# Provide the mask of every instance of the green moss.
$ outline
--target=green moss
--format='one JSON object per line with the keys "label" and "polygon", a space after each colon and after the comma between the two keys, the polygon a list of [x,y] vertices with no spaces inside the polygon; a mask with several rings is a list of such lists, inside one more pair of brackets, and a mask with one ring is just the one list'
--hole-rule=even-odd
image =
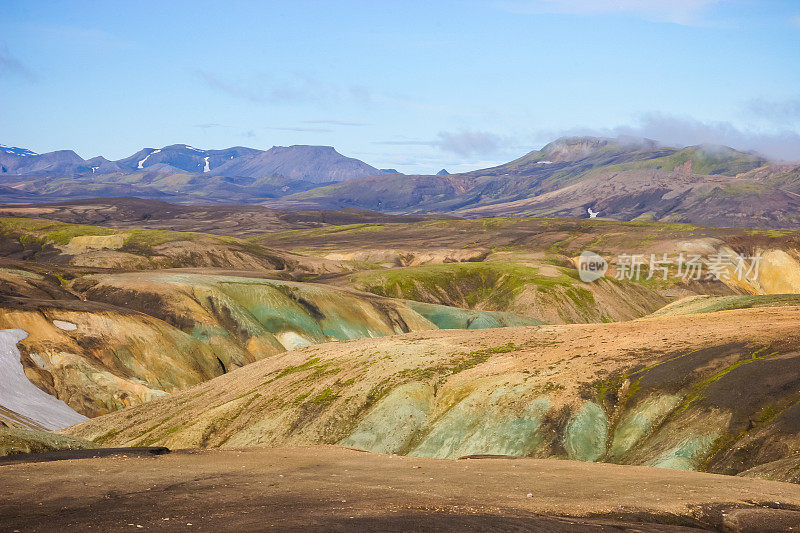
{"label": "green moss", "polygon": [[411,369],[405,369],[399,373],[400,377],[409,380],[427,380],[437,376],[440,379],[463,372],[487,361],[492,355],[513,352],[519,348],[513,343],[508,343],[504,345],[468,352],[463,352],[459,354],[453,359],[446,363],[425,367],[419,367]]}
{"label": "green moss", "polygon": [[112,428],[112,429],[100,436],[93,439],[96,444],[103,444],[113,438],[117,434],[117,430]]}
{"label": "green moss", "polygon": [[709,377],[694,385],[691,391],[687,394],[683,403],[677,411],[678,414],[682,414],[692,406],[698,402],[705,398],[705,390],[712,384],[726,376],[730,372],[742,366],[777,355],[778,352],[767,353],[763,355],[758,355],[767,350],[769,347],[762,347],[747,358],[741,359],[728,366]]}
{"label": "green moss", "polygon": [[331,388],[325,388],[311,400],[311,403],[318,405],[326,405],[332,402],[337,398],[338,398],[339,394],[335,393]]}
{"label": "green moss", "polygon": [[51,242],[61,245],[66,245],[74,236],[101,236],[112,235],[120,232],[119,230],[87,225],[71,224],[40,219],[16,218],[0,218],[0,234],[17,237],[23,245],[28,245],[46,242]]}
{"label": "green moss", "polygon": [[289,366],[280,371],[278,375],[273,379],[279,379],[285,376],[311,369],[319,360],[318,356],[310,359],[304,363],[300,365],[294,366]]}
{"label": "green moss", "polygon": [[569,274],[569,269],[560,269],[560,275],[553,277],[539,275],[537,268],[511,263],[489,262],[467,262],[423,265],[398,269],[364,272],[351,276],[351,281],[356,288],[378,295],[432,303],[454,303],[471,308],[478,306],[491,309],[506,309],[518,294],[528,286],[535,286],[540,290],[547,291],[559,286],[568,287],[579,282]]}
{"label": "green moss", "polygon": [[310,392],[307,392],[296,397],[294,401],[294,404],[298,405],[304,401],[310,394]]}
{"label": "green moss", "polygon": [[249,237],[248,240],[253,241],[258,241],[267,238],[281,238],[285,237],[298,238],[312,238],[335,234],[361,233],[366,232],[383,231],[385,228],[385,224],[375,223],[358,223],[356,224],[338,225],[327,226],[316,228],[296,230],[288,230],[276,232]]}
{"label": "green moss", "polygon": [[690,162],[691,166],[691,172],[695,174],[714,174],[735,175],[761,166],[765,162],[756,156],[728,149],[705,149],[701,147],[688,147],[670,154],[660,157],[605,166],[603,168],[603,172],[650,169],[655,169],[667,171],[672,171]]}
{"label": "green moss", "polygon": [[736,309],[789,306],[800,305],[800,295],[794,294],[777,294],[775,295],[742,295],[720,296],[709,296],[693,297],[684,301],[677,302],[657,311],[649,316],[667,316],[684,315],[715,312]]}

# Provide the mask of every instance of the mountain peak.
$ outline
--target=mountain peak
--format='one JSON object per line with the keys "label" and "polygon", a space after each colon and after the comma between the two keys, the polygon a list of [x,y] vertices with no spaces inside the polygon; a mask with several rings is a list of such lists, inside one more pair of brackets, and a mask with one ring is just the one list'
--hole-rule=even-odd
{"label": "mountain peak", "polygon": [[657,142],[649,139],[624,136],[613,138],[586,136],[560,137],[543,147],[540,151],[550,161],[557,162],[574,161],[588,156],[601,150],[611,147],[623,150],[632,150],[653,149],[659,146]]}
{"label": "mountain peak", "polygon": [[339,154],[334,147],[330,146],[316,145],[308,145],[298,144],[300,145],[280,146],[274,146],[268,151],[293,151],[300,152],[323,153]]}
{"label": "mountain peak", "polygon": [[612,139],[605,138],[584,136],[585,137],[562,137],[544,146],[540,152],[544,154],[548,160],[561,162],[581,159],[614,143]]}

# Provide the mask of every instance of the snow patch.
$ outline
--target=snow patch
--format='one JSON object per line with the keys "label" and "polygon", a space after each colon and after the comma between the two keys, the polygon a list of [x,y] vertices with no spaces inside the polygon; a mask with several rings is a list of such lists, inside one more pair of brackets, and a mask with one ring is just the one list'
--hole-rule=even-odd
{"label": "snow patch", "polygon": [[53,320],[53,324],[58,328],[62,330],[68,331],[72,331],[77,330],[77,325],[73,323],[67,321],[57,320]]}
{"label": "snow patch", "polygon": [[137,168],[139,169],[143,169],[143,165],[147,160],[149,157],[162,151],[161,149],[156,149],[145,157],[145,158],[139,161],[138,164]]}
{"label": "snow patch", "polygon": [[94,173],[95,173],[95,171],[101,167],[98,166],[96,167],[91,167],[91,172]]}
{"label": "snow patch", "polygon": [[205,156],[207,157],[204,157],[204,161],[205,165],[203,170],[204,174],[206,172],[210,172],[210,166],[209,161],[210,157],[209,156]]}
{"label": "snow patch", "polygon": [[536,163],[537,164],[552,164],[555,162],[547,160],[543,160]]}
{"label": "snow patch", "polygon": [[35,386],[25,375],[17,343],[27,337],[28,333],[21,329],[6,329],[0,331],[0,405],[32,420],[49,429],[60,429],[88,419],[75,411],[65,403]]}
{"label": "snow patch", "polygon": [[298,349],[304,347],[309,346],[313,343],[294,332],[286,331],[285,332],[277,333],[276,337],[281,344],[288,350]]}
{"label": "snow patch", "polygon": [[184,145],[186,149],[187,149],[199,152],[203,152],[203,150],[193,147],[189,145]]}
{"label": "snow patch", "polygon": [[49,368],[49,361],[39,354],[37,353],[30,353],[29,356],[34,363],[39,367],[45,370]]}

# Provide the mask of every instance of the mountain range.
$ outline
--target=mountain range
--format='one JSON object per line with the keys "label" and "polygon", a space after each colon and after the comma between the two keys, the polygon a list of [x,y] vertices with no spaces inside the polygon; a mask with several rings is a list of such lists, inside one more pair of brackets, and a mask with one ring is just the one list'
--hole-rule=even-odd
{"label": "mountain range", "polygon": [[530,216],[563,216],[586,217],[589,208],[602,218],[650,220],[774,228],[796,227],[800,221],[800,164],[772,162],[756,154],[721,146],[666,147],[649,140],[565,137],[497,167],[456,174],[406,175],[391,169],[380,170],[357,159],[344,156],[331,147],[299,145],[261,150],[239,146],[220,150],[203,150],[183,144],[141,150],[130,156],[113,162],[100,156],[85,160],[69,149],[39,155],[24,148],[0,146],[0,202],[36,203],[84,198],[137,197],[183,204],[260,204],[275,208],[360,208],[395,214],[447,213],[467,217]]}
{"label": "mountain range", "polygon": [[333,182],[376,174],[383,172],[359,160],[342,156],[333,147],[321,146],[296,145],[288,147],[275,146],[266,151],[239,146],[220,150],[203,150],[184,144],[175,144],[159,148],[145,148],[128,157],[115,161],[111,161],[101,156],[85,160],[71,150],[63,150],[40,154],[27,149],[0,145],[0,173],[14,175],[71,176],[92,175],[116,175],[142,171],[170,173],[201,173],[213,176],[217,175],[256,178],[279,176],[292,180],[320,183]]}

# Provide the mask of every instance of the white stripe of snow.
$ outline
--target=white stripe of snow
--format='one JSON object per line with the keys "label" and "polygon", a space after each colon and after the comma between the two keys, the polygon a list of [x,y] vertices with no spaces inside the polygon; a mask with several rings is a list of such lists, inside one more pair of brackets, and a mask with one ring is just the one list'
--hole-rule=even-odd
{"label": "white stripe of snow", "polygon": [[72,331],[77,330],[77,325],[73,323],[67,321],[57,320],[53,320],[53,324],[58,328],[62,330],[68,331]]}
{"label": "white stripe of snow", "polygon": [[150,156],[158,153],[161,152],[161,149],[156,149],[145,157],[145,158],[138,162],[138,164],[137,168],[139,169],[143,169],[143,165]]}
{"label": "white stripe of snow", "polygon": [[21,329],[6,329],[0,331],[0,405],[8,409],[31,419],[49,429],[60,429],[87,420],[85,416],[79,414],[62,401],[41,390],[27,379],[21,361],[21,355],[16,343],[28,337],[28,333]]}
{"label": "white stripe of snow", "polygon": [[205,166],[204,167],[203,172],[209,172],[210,170],[210,166],[209,161],[210,157],[209,156],[205,156],[207,157],[204,157]]}

